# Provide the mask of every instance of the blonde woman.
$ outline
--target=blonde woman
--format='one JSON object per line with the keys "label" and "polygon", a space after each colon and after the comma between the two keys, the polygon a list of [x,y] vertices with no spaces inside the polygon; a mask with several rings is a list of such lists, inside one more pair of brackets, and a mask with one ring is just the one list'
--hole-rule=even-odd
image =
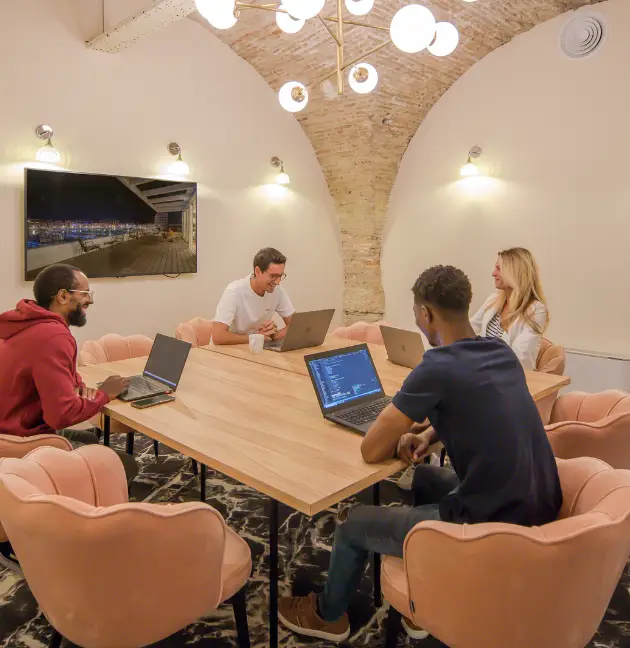
{"label": "blonde woman", "polygon": [[542,334],[548,325],[549,315],[537,265],[531,252],[524,248],[512,248],[499,253],[495,268],[492,274],[497,292],[491,295],[471,320],[471,324],[476,334],[486,337],[500,337],[513,349],[525,370],[534,370]]}

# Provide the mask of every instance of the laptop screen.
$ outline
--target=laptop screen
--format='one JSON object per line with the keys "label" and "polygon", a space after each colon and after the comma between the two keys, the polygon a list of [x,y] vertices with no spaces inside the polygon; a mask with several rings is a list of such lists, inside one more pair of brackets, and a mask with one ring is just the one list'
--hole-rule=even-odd
{"label": "laptop screen", "polygon": [[154,343],[143,374],[146,377],[154,379],[175,389],[179,383],[191,346],[189,343],[178,340],[174,338],[158,334],[155,339]]}
{"label": "laptop screen", "polygon": [[366,347],[359,349],[312,359],[308,361],[311,372],[323,409],[327,409],[351,402],[361,398],[383,392],[382,388]]}

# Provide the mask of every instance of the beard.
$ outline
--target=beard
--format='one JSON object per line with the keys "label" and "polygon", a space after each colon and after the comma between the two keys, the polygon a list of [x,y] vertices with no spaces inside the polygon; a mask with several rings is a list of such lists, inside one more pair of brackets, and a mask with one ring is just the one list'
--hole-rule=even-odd
{"label": "beard", "polygon": [[79,327],[83,327],[87,323],[87,319],[86,315],[83,311],[81,305],[77,305],[77,307],[69,313],[68,320],[69,325]]}

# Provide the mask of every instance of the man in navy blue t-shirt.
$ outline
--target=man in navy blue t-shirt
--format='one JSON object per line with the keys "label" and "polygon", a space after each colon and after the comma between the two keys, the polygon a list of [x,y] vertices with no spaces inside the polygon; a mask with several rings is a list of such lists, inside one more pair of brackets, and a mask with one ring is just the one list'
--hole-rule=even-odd
{"label": "man in navy blue t-shirt", "polygon": [[[524,371],[512,350],[501,340],[476,337],[470,325],[468,315],[472,294],[469,280],[463,272],[451,266],[435,266],[422,273],[413,287],[415,321],[434,348],[426,352],[421,363],[412,371],[390,405],[378,417],[360,446],[364,460],[369,463],[397,456],[413,463],[420,461],[433,441],[440,440],[445,446],[454,470],[421,464],[415,472],[413,489],[420,507],[378,507],[358,505],[340,514],[332,552],[327,583],[323,594],[281,599],[279,607],[280,622],[299,634],[340,642],[350,634],[346,611],[353,593],[357,590],[370,552],[402,556],[405,536],[418,523],[429,519],[460,523],[503,522],[527,526],[542,525],[555,520],[563,501],[556,463],[537,409],[527,387]],[[428,635],[406,619],[402,622],[408,634],[417,639]]]}

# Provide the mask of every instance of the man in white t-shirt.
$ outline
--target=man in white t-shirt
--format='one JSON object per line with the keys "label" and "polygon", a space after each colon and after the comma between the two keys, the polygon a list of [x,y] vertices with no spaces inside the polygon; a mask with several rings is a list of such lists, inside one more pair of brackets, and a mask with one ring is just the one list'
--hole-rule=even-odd
{"label": "man in white t-shirt", "polygon": [[230,283],[225,290],[218,305],[213,324],[212,339],[214,344],[222,345],[247,343],[250,334],[256,333],[263,334],[267,341],[284,338],[286,327],[279,331],[273,319],[274,313],[278,313],[288,327],[295,310],[286,292],[280,284],[286,277],[285,270],[286,257],[274,248],[263,248],[255,256],[253,262],[253,274]]}

